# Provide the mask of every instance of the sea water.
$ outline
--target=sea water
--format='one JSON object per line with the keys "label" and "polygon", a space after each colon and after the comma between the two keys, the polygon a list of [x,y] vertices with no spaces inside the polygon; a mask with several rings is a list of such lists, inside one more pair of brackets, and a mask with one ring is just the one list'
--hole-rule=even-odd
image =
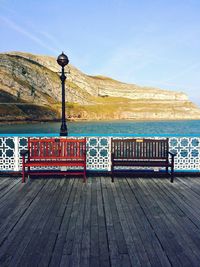
{"label": "sea water", "polygon": [[[152,136],[152,135],[175,136],[179,135],[184,136],[200,136],[200,120],[187,120],[185,121],[113,121],[73,122],[67,122],[69,136],[78,135],[87,135],[91,136],[102,135],[147,135]],[[19,135],[28,134],[42,134],[42,135],[46,134],[59,135],[61,122],[47,122],[43,123],[4,124],[0,124],[0,135],[7,134],[14,134]]]}

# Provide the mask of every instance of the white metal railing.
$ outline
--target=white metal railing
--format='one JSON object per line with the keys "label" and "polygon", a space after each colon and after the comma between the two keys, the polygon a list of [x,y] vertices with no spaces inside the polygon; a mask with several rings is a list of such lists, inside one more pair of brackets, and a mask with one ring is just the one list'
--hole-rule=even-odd
{"label": "white metal railing", "polygon": [[[169,141],[170,151],[176,153],[177,155],[175,158],[175,171],[179,171],[200,172],[200,137],[169,137]],[[0,136],[0,171],[21,171],[21,162],[20,151],[27,148],[27,136],[10,136]],[[111,166],[110,157],[110,148],[111,136],[97,136],[91,137],[87,137],[87,170],[102,171],[109,171]],[[162,138],[158,136],[154,136],[155,139]],[[137,136],[137,138],[142,138],[141,136]]]}

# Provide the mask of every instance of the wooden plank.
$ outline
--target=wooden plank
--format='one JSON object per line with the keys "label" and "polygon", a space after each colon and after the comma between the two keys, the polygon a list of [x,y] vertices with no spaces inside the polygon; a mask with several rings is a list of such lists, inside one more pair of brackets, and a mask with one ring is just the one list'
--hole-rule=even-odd
{"label": "wooden plank", "polygon": [[103,198],[101,184],[101,178],[97,178],[96,180],[97,186],[97,204],[98,222],[98,227],[99,235],[98,233],[99,241],[99,254],[100,266],[110,266],[109,248],[108,241],[108,236],[106,226],[105,209],[104,211]]}
{"label": "wooden plank", "polygon": [[198,204],[198,202],[200,206],[200,197],[199,200],[196,196],[193,199],[192,192],[189,197],[187,197],[188,191],[190,191],[186,186],[184,190],[183,191],[183,187],[181,185],[181,180],[179,184],[178,180],[177,183],[176,181],[174,187],[172,187],[169,185],[165,185],[165,183],[161,181],[161,183],[164,188],[168,193],[166,193],[170,196],[171,196],[173,202],[174,202],[180,207],[177,211],[180,215],[180,217],[183,212],[189,216],[191,221],[199,228],[200,228],[200,213]]}
{"label": "wooden plank", "polygon": [[58,237],[61,226],[67,206],[72,190],[73,185],[74,183],[74,179],[66,180],[66,178],[63,187],[62,185],[60,196],[59,198],[56,202],[56,204],[54,208],[56,214],[52,217],[54,218],[50,228],[49,231],[45,231],[46,233],[46,237],[43,245],[43,249],[39,259],[39,256],[38,258],[38,265],[41,266],[49,266],[50,263],[53,257],[56,258],[55,255],[56,250],[55,248],[57,240],[58,242]]}
{"label": "wooden plank", "polygon": [[137,212],[134,208],[134,206],[138,204],[137,203],[134,199],[129,197],[129,190],[128,192],[126,188],[124,194],[124,187],[122,183],[123,181],[120,179],[118,179],[116,185],[116,198],[118,198],[121,204],[121,209],[123,210],[124,214],[124,216],[122,212],[122,215],[126,221],[130,229],[128,233],[131,237],[132,235],[133,248],[132,248],[135,252],[138,258],[141,265],[145,264],[146,266],[150,265],[148,257],[144,248],[135,223],[137,215],[136,212]]}
{"label": "wooden plank", "polygon": [[[34,259],[34,265],[38,265],[38,263],[43,254],[44,249],[48,239],[50,231],[55,220],[62,194],[62,190],[64,187],[63,185],[65,181],[64,179],[56,179],[54,185],[54,189],[52,192],[48,192],[51,194],[50,202],[49,204],[44,206],[43,213],[32,235],[29,243],[26,247],[20,261],[19,265],[22,266],[27,266],[32,260],[33,257]],[[15,259],[13,259],[13,264],[15,261]],[[47,261],[48,263],[48,259],[46,259]],[[30,232],[29,235],[30,237]]]}
{"label": "wooden plank", "polygon": [[[51,180],[48,180],[46,184],[36,195],[32,200],[30,204],[28,209],[24,212],[20,219],[12,230],[9,234],[9,238],[5,240],[0,252],[0,264],[5,264],[4,261],[6,258],[6,263],[11,261],[14,255],[14,254],[19,252],[21,254],[25,248],[30,239],[31,235],[33,232],[38,223],[43,211],[43,207],[42,203],[49,204],[50,200],[48,193],[49,191],[50,193],[53,188],[53,184]],[[41,201],[41,205],[38,206],[39,200]],[[33,221],[37,221],[34,224]]]}
{"label": "wooden plank", "polygon": [[131,232],[133,224],[134,223],[130,221],[130,216],[128,219],[127,217],[127,213],[129,213],[129,210],[126,204],[123,203],[124,198],[120,188],[120,184],[118,183],[119,179],[117,179],[117,183],[111,185],[112,190],[115,200],[119,216],[120,221],[122,226],[124,236],[126,241],[128,252],[129,258],[130,256],[130,261],[132,266],[140,266],[145,263],[146,266],[150,266],[150,264],[147,257],[144,256],[146,256],[145,252],[141,257],[142,247],[141,245],[138,250],[138,243],[141,241],[137,239],[137,242],[136,239],[136,235],[132,235]]}
{"label": "wooden plank", "polygon": [[[140,260],[142,266],[146,265],[146,266],[150,265],[155,266],[169,266],[169,262],[167,258],[163,253],[162,249],[156,237],[152,231],[151,226],[148,221],[143,211],[140,206],[140,204],[135,197],[128,185],[127,181],[123,179],[123,180],[119,179],[119,187],[123,209],[125,212],[130,229],[130,233],[132,234],[135,244],[136,250]],[[159,252],[162,258],[162,260],[159,259],[156,252]],[[154,246],[151,245],[154,243]],[[156,246],[156,249],[153,247]],[[164,264],[161,263],[164,262]]]}
{"label": "wooden plank", "polygon": [[[164,191],[160,188],[155,181],[151,181],[148,189],[153,191],[156,197],[156,201],[163,211],[165,215],[166,219],[165,219],[171,229],[174,233],[177,238],[183,249],[183,253],[179,256],[183,258],[184,253],[184,262],[192,265],[193,266],[197,265],[200,261],[199,250],[200,236],[200,232],[198,228],[194,225],[191,222],[188,218],[187,215],[182,212],[181,217],[180,214],[179,207],[176,203],[172,201],[171,197]],[[187,246],[184,245],[187,243]]]}
{"label": "wooden plank", "polygon": [[[27,185],[23,186],[20,182],[20,184],[17,184],[15,188],[16,190],[12,196],[12,201],[10,205],[12,205],[12,212],[10,211],[9,215],[5,218],[1,224],[0,231],[1,235],[0,236],[0,244],[1,246],[8,237],[9,236],[9,240],[11,240],[11,236],[10,235],[12,231],[18,228],[20,224],[17,223],[21,222],[21,219],[27,217],[31,209],[30,210],[30,206],[34,201],[34,200],[42,189],[44,185],[41,185],[41,183],[38,183],[35,188],[34,185],[31,191],[27,191],[26,189],[31,185]],[[20,198],[22,190],[25,194],[26,195],[22,194],[22,200],[21,198],[19,202],[16,201],[16,197]]]}
{"label": "wooden plank", "polygon": [[110,260],[111,266],[123,266],[121,263],[123,259],[120,255],[118,249],[117,242],[117,238],[115,234],[114,227],[113,219],[112,217],[111,208],[108,196],[107,186],[108,180],[106,180],[103,176],[101,179],[101,187],[103,200],[103,204],[105,213],[105,219],[107,234],[108,244],[110,256]]}
{"label": "wooden plank", "polygon": [[107,184],[108,198],[108,202],[110,206],[110,209],[112,217],[113,223],[113,227],[115,232],[116,240],[118,248],[120,254],[128,254],[127,245],[124,236],[121,223],[119,217],[119,215],[117,209],[116,203],[111,190],[110,184],[111,183]]}
{"label": "wooden plank", "polygon": [[[156,181],[154,181],[157,186],[158,186],[160,194],[162,194],[162,195],[165,200],[163,204],[163,208],[167,209],[169,214],[170,214],[169,221],[170,221],[175,224],[176,228],[176,232],[181,234],[181,236],[184,240],[183,243],[187,243],[188,255],[190,256],[190,260],[194,262],[195,262],[195,258],[198,263],[200,261],[199,256],[200,231],[198,226],[196,225],[196,221],[197,220],[193,221],[193,217],[189,211],[188,213],[188,209],[185,209],[185,202],[183,201],[180,202],[175,200],[177,199],[173,197],[173,201],[171,196],[170,194],[166,194],[166,189],[160,190],[160,188],[159,183],[158,185]],[[171,203],[171,206],[173,202],[173,210],[170,205]],[[200,217],[198,217],[198,222],[200,219]],[[193,255],[192,257],[189,255]]]}
{"label": "wooden plank", "polygon": [[[77,184],[79,180],[75,179],[68,190],[63,201],[63,203],[64,207],[62,208],[64,213],[62,215],[61,221],[59,227],[58,232],[53,250],[49,264],[49,266],[59,266],[62,258],[62,255],[65,243],[70,221],[71,215],[72,210],[78,188]],[[43,264],[46,262],[45,258],[46,260],[45,253],[44,256],[41,261]]]}
{"label": "wooden plank", "polygon": [[92,184],[90,180],[88,180],[86,185],[84,187],[84,197],[86,198],[85,203],[84,219],[83,224],[83,231],[81,245],[81,251],[80,266],[82,267],[89,266],[90,262],[90,245],[91,233],[90,235],[91,221],[90,219],[91,215],[91,194]]}
{"label": "wooden plank", "polygon": [[[0,202],[0,250],[0,266],[109,266],[198,266],[200,261],[200,214],[199,210],[200,200],[200,181],[195,178],[177,178],[173,185],[166,179],[150,178],[122,179],[118,178],[113,185],[108,177],[90,178],[87,183],[83,184],[81,179],[38,179],[26,184],[17,183],[9,192],[2,196],[3,202]],[[10,184],[4,180],[2,184]]]}
{"label": "wooden plank", "polygon": [[71,211],[70,218],[67,231],[64,245],[62,253],[62,257],[61,259],[60,266],[66,266],[66,262],[69,262],[69,266],[73,265],[72,250],[73,252],[74,241],[76,226],[79,214],[79,209],[81,193],[83,184],[82,181],[78,180],[78,185],[77,183],[78,190],[77,190],[73,204],[72,210]]}
{"label": "wooden plank", "polygon": [[97,200],[97,191],[96,178],[92,179],[92,183],[91,190],[92,188],[91,197],[91,211],[90,222],[91,220],[90,229],[90,243],[91,241],[90,250],[90,266],[100,266],[99,251],[99,244],[98,225],[98,219]]}
{"label": "wooden plank", "polygon": [[14,182],[14,180],[17,180],[15,179],[9,179],[2,177],[0,177],[0,197],[2,192],[7,186],[8,186]]}
{"label": "wooden plank", "polygon": [[[29,200],[29,195],[32,195],[37,185],[35,184],[33,185],[30,183],[27,185],[22,184],[20,180],[18,178],[18,182],[1,198],[0,205],[0,218],[2,218],[6,217],[8,221],[8,219],[13,215],[13,211],[15,213],[19,211],[19,209],[23,210],[18,206],[22,206],[25,205],[25,201]],[[30,189],[31,187],[31,191]]]}
{"label": "wooden plank", "polygon": [[6,179],[1,186],[0,193],[0,197],[1,203],[3,198],[3,197],[8,194],[9,194],[12,189],[16,187],[14,186],[20,182],[20,180],[18,179]]}
{"label": "wooden plank", "polygon": [[[168,216],[169,212],[163,211],[162,208],[163,207],[162,202],[162,198],[156,197],[157,195],[157,191],[154,191],[153,187],[151,187],[152,181],[153,180],[149,179],[148,187],[145,188],[150,192],[150,187],[151,189],[152,195],[154,196],[155,200],[155,204],[159,213],[159,215],[165,226],[165,231],[168,232],[167,237],[167,239],[173,240],[173,245],[177,255],[180,260],[181,264],[183,265],[187,263],[188,265],[192,265],[192,263],[189,257],[191,253],[191,251],[187,248],[189,247],[184,245],[186,241],[187,243],[187,237],[185,241],[184,240],[183,238],[184,232],[178,231],[177,230],[178,225],[175,222],[175,220],[170,220],[174,217],[174,213],[171,217],[169,214]],[[173,210],[175,210],[175,206],[173,204]],[[145,186],[144,182],[143,180],[143,185]]]}
{"label": "wooden plank", "polygon": [[79,205],[78,210],[78,214],[76,222],[75,233],[74,231],[73,245],[72,252],[70,256],[70,261],[69,266],[73,266],[76,267],[81,266],[80,262],[81,260],[81,256],[82,242],[83,234],[84,218],[85,208],[86,198],[84,198],[85,194],[85,191],[87,186],[81,182],[81,185],[79,182],[79,190],[81,194],[80,195]]}
{"label": "wooden plank", "polygon": [[133,183],[137,188],[137,190],[132,189],[144,213],[159,241],[171,264],[175,266],[182,266],[182,264],[180,260],[177,256],[178,250],[181,249],[178,244],[176,240],[176,239],[171,238],[173,237],[167,227],[165,223],[159,213],[160,212],[155,202],[152,198],[152,196],[144,190],[145,189],[141,187],[140,181],[137,180],[139,179],[128,179],[128,182],[131,188]]}

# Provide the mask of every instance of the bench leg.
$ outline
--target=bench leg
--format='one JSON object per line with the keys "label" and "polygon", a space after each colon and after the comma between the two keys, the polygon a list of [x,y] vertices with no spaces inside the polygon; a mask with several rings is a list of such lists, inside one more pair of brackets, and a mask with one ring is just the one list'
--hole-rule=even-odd
{"label": "bench leg", "polygon": [[30,167],[28,167],[28,179],[30,179]]}
{"label": "bench leg", "polygon": [[87,180],[86,175],[86,165],[85,163],[84,169],[84,173],[83,182],[86,183],[86,178]]}
{"label": "bench leg", "polygon": [[84,174],[83,181],[83,183],[86,183],[86,174]]}
{"label": "bench leg", "polygon": [[22,183],[25,183],[25,158],[23,155],[22,160]]}
{"label": "bench leg", "polygon": [[171,183],[173,183],[174,179],[174,167],[171,167],[171,181],[170,179]]}
{"label": "bench leg", "polygon": [[22,183],[25,183],[25,170],[23,168],[22,173]]}
{"label": "bench leg", "polygon": [[114,170],[112,165],[111,168],[111,181],[114,182]]}

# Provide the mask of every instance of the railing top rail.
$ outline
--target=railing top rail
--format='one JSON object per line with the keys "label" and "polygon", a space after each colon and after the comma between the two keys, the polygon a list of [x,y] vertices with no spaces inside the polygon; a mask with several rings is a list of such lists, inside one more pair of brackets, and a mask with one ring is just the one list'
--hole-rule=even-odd
{"label": "railing top rail", "polygon": [[[194,138],[195,137],[200,137],[200,134],[156,134],[158,133],[152,134],[128,134],[130,133],[124,134],[117,134],[119,133],[113,134],[91,134],[84,133],[80,134],[70,134],[69,133],[68,138],[72,137],[125,137],[123,138],[132,137],[146,137],[150,138],[157,137],[162,138],[173,137],[177,137],[181,138],[188,137]],[[58,139],[59,135],[58,133],[50,133],[52,134],[46,133],[26,133],[22,134],[16,133],[2,133],[1,135],[0,133],[0,137],[57,137]]]}

